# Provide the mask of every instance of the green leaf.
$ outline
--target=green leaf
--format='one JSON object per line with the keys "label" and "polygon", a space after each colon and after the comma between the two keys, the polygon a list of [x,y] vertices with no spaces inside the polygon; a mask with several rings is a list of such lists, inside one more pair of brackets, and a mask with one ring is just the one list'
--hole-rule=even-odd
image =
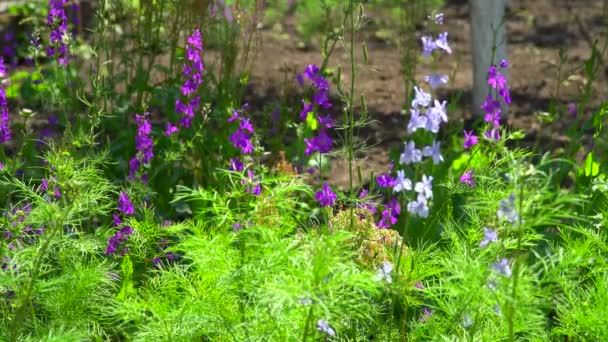
{"label": "green leaf", "polygon": [[587,156],[585,160],[584,170],[585,176],[590,177],[596,177],[599,173],[599,164],[593,161],[593,152],[590,152]]}
{"label": "green leaf", "polygon": [[123,259],[121,264],[122,276],[122,282],[121,289],[117,296],[117,300],[126,300],[128,294],[133,293],[134,289],[132,277],[133,273],[133,264],[128,255],[125,255]]}
{"label": "green leaf", "polygon": [[313,112],[309,112],[306,119],[307,126],[311,128],[313,131],[318,129],[318,122]]}

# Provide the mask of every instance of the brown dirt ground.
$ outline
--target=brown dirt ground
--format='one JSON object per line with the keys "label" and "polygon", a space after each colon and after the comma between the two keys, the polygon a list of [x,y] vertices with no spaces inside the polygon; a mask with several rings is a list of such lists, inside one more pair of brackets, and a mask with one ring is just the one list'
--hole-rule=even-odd
{"label": "brown dirt ground", "polygon": [[[597,40],[603,44],[602,0],[512,0],[508,12],[507,29],[508,39],[509,79],[513,101],[507,120],[508,126],[525,130],[529,138],[560,145],[567,144],[566,138],[561,133],[568,122],[567,118],[559,119],[549,127],[541,126],[534,112],[545,111],[555,94],[560,49],[566,49],[568,60],[562,69],[563,77],[559,98],[562,105],[575,100],[584,81],[582,66],[591,53],[591,42]],[[357,79],[356,94],[364,94],[371,118],[377,120],[362,132],[370,148],[359,162],[364,174],[384,172],[388,165],[388,148],[399,148],[405,133],[406,117],[401,114],[404,103],[399,48],[389,40],[378,39],[372,26],[363,30],[356,39],[359,43],[366,42],[369,56],[368,64],[363,66],[362,54],[359,48],[356,57],[359,68]],[[299,41],[296,35],[293,18],[287,17],[281,24],[261,30],[261,44],[257,53],[248,97],[252,102],[279,97],[292,89],[294,76],[309,64],[322,62],[321,53],[318,47],[297,48]],[[463,92],[457,111],[449,114],[452,126],[470,118],[470,91],[472,84],[470,28],[468,1],[450,0],[444,9],[446,19],[445,26],[453,52],[440,60],[440,70],[455,75],[439,94],[441,98],[448,98],[458,92]],[[586,116],[608,96],[608,68],[605,58],[594,86],[594,99]],[[335,186],[344,187],[347,182],[344,159],[335,158],[328,178]],[[338,47],[330,59],[329,67],[341,65],[343,70],[349,70],[349,55],[344,47]],[[430,68],[422,64],[418,69],[419,83]],[[344,82],[349,82],[348,73],[343,71]]]}

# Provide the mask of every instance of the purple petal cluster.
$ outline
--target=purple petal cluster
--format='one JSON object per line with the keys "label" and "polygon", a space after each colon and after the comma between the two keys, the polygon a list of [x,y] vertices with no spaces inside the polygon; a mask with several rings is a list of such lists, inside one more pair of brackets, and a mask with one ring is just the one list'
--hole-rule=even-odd
{"label": "purple petal cluster", "polygon": [[333,328],[330,327],[328,322],[320,319],[320,320],[317,321],[317,329],[322,332],[328,335],[329,336],[333,337],[335,336],[335,332]]}
{"label": "purple petal cluster", "polygon": [[10,120],[9,115],[8,104],[6,96],[6,92],[4,88],[2,80],[5,76],[7,72],[3,57],[0,57],[0,143],[5,143],[11,141],[11,135],[9,122]]}
{"label": "purple petal cluster", "polygon": [[337,198],[337,196],[332,190],[330,186],[326,183],[324,183],[323,186],[322,190],[318,191],[315,195],[315,200],[319,202],[321,206],[325,206],[329,207],[333,206],[334,203]]}
{"label": "purple petal cluster", "polygon": [[[138,127],[135,139],[136,155],[129,161],[129,179],[134,180],[136,173],[140,171],[142,165],[149,165],[149,164],[154,156],[153,149],[154,142],[151,134],[152,128],[148,120],[149,114],[147,112],[142,115],[136,114],[136,122]],[[146,179],[145,174],[141,179]]]}
{"label": "purple petal cluster", "polygon": [[464,137],[464,149],[468,149],[477,144],[478,142],[478,138],[474,133],[472,130],[468,131],[464,130],[466,131],[463,131]]}
{"label": "purple petal cluster", "polygon": [[261,186],[259,182],[259,178],[255,176],[255,172],[249,169],[247,171],[247,178],[241,180],[241,184],[246,186],[246,191],[258,197],[261,193]]}
{"label": "purple petal cluster", "polygon": [[165,135],[169,136],[179,131],[180,127],[189,128],[195,115],[200,106],[200,96],[193,96],[198,90],[203,81],[202,76],[204,69],[202,58],[202,40],[200,30],[196,29],[193,33],[187,40],[186,49],[186,58],[187,62],[183,66],[183,74],[186,79],[182,85],[181,90],[181,94],[183,98],[176,99],[175,109],[177,113],[183,116],[178,120],[179,126],[174,125],[170,122],[166,123]]}
{"label": "purple petal cluster", "polygon": [[392,198],[386,206],[382,213],[382,216],[380,220],[377,224],[378,229],[387,229],[391,227],[396,223],[401,212],[401,208],[399,202],[396,198]]}
{"label": "purple petal cluster", "polygon": [[[305,71],[301,74],[297,75],[296,79],[301,86],[304,86],[306,78],[310,81],[314,90],[312,97],[312,101],[308,102],[302,99],[303,108],[300,114],[300,119],[305,121],[310,113],[314,112],[315,108],[321,108],[328,109],[332,107],[329,97],[329,82],[323,76],[319,68],[316,65],[312,64],[306,67]],[[326,130],[333,127],[333,121],[329,116],[324,117],[318,116],[317,120],[319,124],[319,132],[317,136],[310,138],[305,138],[304,141],[306,145],[304,154],[309,155],[317,151],[321,153],[326,153],[331,150],[333,142]]]}
{"label": "purple petal cluster", "polygon": [[239,125],[236,131],[229,138],[232,143],[234,147],[240,149],[242,154],[249,154],[253,152],[254,148],[252,141],[252,135],[255,133],[252,125],[248,118],[246,118],[243,114],[249,105],[244,104],[241,109],[233,111],[233,114],[228,120],[229,123],[236,121],[239,121]]}
{"label": "purple petal cluster", "polygon": [[[509,89],[506,78],[501,72],[497,66],[493,65],[488,68],[488,75],[487,82],[495,92],[494,97],[492,93],[488,94],[481,107],[485,111],[484,120],[485,122],[491,124],[491,128],[487,130],[484,135],[487,139],[500,140],[499,128],[501,124],[501,104],[499,100],[501,98],[507,105],[512,103]],[[499,67],[503,69],[507,68],[509,64],[506,60],[500,62]]]}
{"label": "purple petal cluster", "polygon": [[69,62],[69,53],[66,41],[69,36],[67,25],[67,17],[65,7],[67,0],[49,0],[49,12],[47,18],[47,25],[51,27],[50,40],[51,45],[47,47],[47,58],[58,54],[58,63],[61,65],[67,66]]}
{"label": "purple petal cluster", "polygon": [[[110,255],[115,253],[119,247],[127,241],[129,236],[133,233],[133,229],[129,226],[123,226],[112,236],[108,240],[106,255]],[[134,215],[135,211],[132,203],[126,192],[121,191],[119,195],[118,204],[118,209],[120,213],[127,216]],[[120,214],[113,214],[113,225],[118,227],[123,223],[121,217],[120,219]],[[125,246],[120,254],[124,255],[128,249]]]}
{"label": "purple petal cluster", "polygon": [[469,169],[471,170],[467,170],[464,174],[462,174],[460,178],[460,182],[469,186],[469,187],[473,187],[475,186],[475,182],[473,176],[474,169],[473,171],[473,169]]}

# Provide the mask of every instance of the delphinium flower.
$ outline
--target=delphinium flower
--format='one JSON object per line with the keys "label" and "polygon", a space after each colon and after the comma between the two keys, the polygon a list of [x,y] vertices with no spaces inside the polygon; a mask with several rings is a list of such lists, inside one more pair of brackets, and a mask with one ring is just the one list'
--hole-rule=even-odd
{"label": "delphinium flower", "polygon": [[337,196],[332,190],[330,186],[326,183],[324,183],[323,186],[322,190],[316,192],[315,196],[315,200],[319,202],[321,206],[326,206],[331,207],[334,203],[337,198]]}
{"label": "delphinium flower", "polygon": [[386,261],[387,262],[383,262],[379,269],[377,271],[377,277],[380,281],[385,280],[388,284],[392,283],[392,278],[391,274],[393,269],[393,265],[390,262]]}
{"label": "delphinium flower", "polygon": [[433,313],[428,307],[424,307],[422,316],[420,318],[420,322],[424,323],[430,319],[432,317]]}
{"label": "delphinium flower", "polygon": [[464,172],[460,178],[460,182],[469,186],[469,187],[473,187],[475,186],[475,182],[473,176],[474,169],[470,169],[469,171],[468,169],[465,173]]}
{"label": "delphinium flower", "polygon": [[[370,199],[365,200],[368,196],[368,190],[366,189],[362,189],[359,195],[359,199],[360,199],[365,201],[359,205],[358,208],[362,208],[367,210],[372,214],[376,213],[377,209],[375,203]],[[363,216],[359,218],[363,219]]]}
{"label": "delphinium flower", "polygon": [[416,149],[415,143],[414,141],[410,141],[406,143],[405,144],[404,150],[403,152],[400,156],[400,163],[403,164],[407,165],[413,163],[417,163],[421,161],[422,159],[422,151],[418,149]]}
{"label": "delphinium flower", "polygon": [[408,203],[407,208],[410,213],[418,216],[423,218],[427,218],[429,214],[429,210],[427,202],[427,199],[422,195],[418,195],[416,201],[412,201]]}
{"label": "delphinium flower", "polygon": [[244,167],[242,162],[240,161],[238,157],[234,157],[236,158],[230,158],[229,163],[229,168],[227,168],[231,171],[243,171]]}
{"label": "delphinium flower", "polygon": [[[135,139],[136,155],[129,161],[129,179],[134,180],[136,173],[140,171],[142,165],[149,165],[149,164],[154,156],[153,149],[154,142],[151,133],[151,126],[148,120],[149,114],[147,112],[142,115],[136,114],[136,122],[138,127]],[[143,175],[142,178],[146,179]]]}
{"label": "delphinium flower", "polygon": [[241,184],[243,185],[247,185],[246,187],[246,191],[254,195],[259,196],[261,192],[261,186],[259,182],[259,179],[255,176],[255,172],[249,169],[247,171],[247,178],[241,180]]}
{"label": "delphinium flower", "polygon": [[242,154],[249,154],[253,152],[254,148],[251,135],[255,134],[254,133],[254,129],[250,121],[243,114],[249,106],[245,104],[239,109],[233,111],[233,115],[227,120],[230,123],[238,121],[239,125],[236,131],[229,138],[232,143],[234,147],[240,149]]}
{"label": "delphinium flower", "polygon": [[[488,72],[487,82],[495,92],[496,96],[495,98],[491,92],[488,94],[481,107],[485,111],[484,120],[492,126],[483,134],[487,139],[500,140],[499,130],[501,115],[501,105],[499,99],[500,97],[507,105],[511,104],[510,90],[509,89],[506,78],[495,64],[489,67]],[[505,69],[509,66],[508,61],[502,60],[499,65],[500,69]]]}
{"label": "delphinium flower", "polygon": [[464,149],[468,149],[477,144],[478,142],[478,138],[471,129],[470,131],[463,131],[464,137]]}
{"label": "delphinium flower", "polygon": [[181,127],[189,128],[195,115],[200,106],[200,96],[193,96],[198,90],[203,81],[202,74],[204,69],[202,59],[202,40],[200,30],[196,29],[193,33],[187,40],[186,49],[186,58],[187,62],[183,64],[183,74],[186,79],[182,85],[180,91],[182,97],[176,100],[175,111],[183,116],[178,120],[180,127],[176,126],[169,122],[166,123],[165,135],[171,135],[179,131]]}
{"label": "delphinium flower", "polygon": [[61,65],[67,66],[69,61],[69,54],[68,47],[66,43],[69,39],[69,35],[67,25],[67,18],[65,10],[66,0],[49,0],[49,12],[47,18],[47,25],[51,26],[50,41],[51,45],[47,47],[47,58],[58,54],[58,63]]}
{"label": "delphinium flower", "polygon": [[126,192],[122,191],[121,191],[119,195],[118,207],[119,211],[123,213],[125,215],[133,215],[135,211],[134,212],[134,207],[131,201]]}
{"label": "delphinium flower", "polygon": [[4,34],[2,38],[3,44],[2,50],[0,52],[0,56],[5,58],[9,61],[13,60],[18,55],[16,50],[18,45],[15,39],[15,31],[8,29]]}
{"label": "delphinium flower", "polygon": [[497,232],[493,230],[486,227],[484,227],[484,237],[482,241],[480,242],[479,247],[482,248],[486,247],[489,244],[493,242],[497,242],[498,240],[498,236]]}
{"label": "delphinium flower", "polygon": [[512,271],[511,267],[509,263],[509,259],[505,258],[504,258],[499,261],[495,263],[492,265],[492,269],[496,272],[501,274],[508,278],[512,276]]}
{"label": "delphinium flower", "polygon": [[[109,238],[106,251],[106,255],[110,255],[115,253],[120,246],[127,241],[129,236],[133,233],[133,229],[129,226],[122,226],[114,235]],[[134,207],[131,201],[126,192],[121,191],[119,195],[118,204],[118,208],[119,212],[127,216],[134,215],[135,211]],[[113,224],[117,227],[122,225],[122,221],[119,214],[113,214]],[[126,246],[122,251],[123,256],[126,252]]]}
{"label": "delphinium flower", "polygon": [[433,162],[434,164],[438,164],[444,161],[443,157],[440,152],[440,144],[438,141],[434,141],[431,146],[427,146],[423,148],[422,152],[423,156],[428,157],[432,157]]}
{"label": "delphinium flower", "polygon": [[405,177],[405,172],[402,170],[398,170],[397,175],[397,177],[394,182],[395,182],[393,189],[394,192],[399,192],[407,190],[412,190],[412,184],[411,180]]}
{"label": "delphinium flower", "polygon": [[0,57],[0,143],[5,143],[11,141],[11,135],[9,123],[9,115],[8,104],[4,87],[3,80],[7,72],[3,57]]}
{"label": "delphinium flower", "polygon": [[508,222],[512,224],[516,222],[520,218],[516,208],[515,201],[515,195],[511,194],[507,199],[501,200],[497,214],[498,218],[504,218]]}
{"label": "delphinium flower", "polygon": [[389,175],[385,173],[378,176],[376,181],[379,186],[383,188],[392,188],[395,184],[395,180]]}
{"label": "delphinium flower", "polygon": [[376,225],[379,229],[386,229],[392,227],[398,221],[398,217],[401,212],[401,208],[399,202],[396,198],[392,198],[386,205],[384,210],[382,212],[382,216],[380,220]]}
{"label": "delphinium flower", "polygon": [[[306,120],[309,115],[315,111],[315,108],[321,108],[328,109],[332,107],[329,97],[329,82],[323,76],[320,69],[316,65],[312,64],[307,66],[302,74],[298,74],[296,78],[301,87],[305,84],[305,78],[310,81],[314,90],[311,101],[302,100],[303,108],[300,114],[300,120]],[[333,142],[326,130],[333,127],[333,120],[327,116],[324,117],[317,114],[316,119],[318,123],[318,135],[311,138],[305,138],[305,155],[309,155],[315,152],[326,153],[332,149]]]}
{"label": "delphinium flower", "polygon": [[330,327],[328,322],[320,319],[320,320],[317,321],[317,326],[318,330],[332,337],[335,337],[335,330]]}
{"label": "delphinium flower", "polygon": [[433,177],[431,176],[423,175],[421,181],[416,183],[414,189],[418,194],[423,196],[427,199],[431,199],[433,195],[432,190],[432,185]]}
{"label": "delphinium flower", "polygon": [[443,85],[448,83],[449,79],[450,78],[446,75],[440,74],[432,74],[425,76],[425,80],[433,90]]}

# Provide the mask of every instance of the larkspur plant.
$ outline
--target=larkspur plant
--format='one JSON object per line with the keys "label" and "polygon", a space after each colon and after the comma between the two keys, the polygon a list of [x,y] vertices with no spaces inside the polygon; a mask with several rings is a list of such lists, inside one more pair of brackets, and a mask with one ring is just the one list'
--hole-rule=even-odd
{"label": "larkspur plant", "polygon": [[[365,98],[356,94],[361,68],[367,67],[367,47],[363,46],[364,66],[355,58],[357,30],[366,23],[364,2],[327,0],[318,12],[314,2],[283,2],[297,14],[318,13],[326,29],[321,62],[309,65],[296,77],[301,95],[261,100],[248,90],[255,37],[266,24],[264,14],[279,10],[282,2],[157,0],[153,1],[103,1],[96,5],[93,27],[88,27],[85,5],[77,1],[55,0],[10,8],[23,16],[23,25],[37,25],[31,34],[18,28],[3,47],[11,69],[0,59],[0,197],[4,208],[0,217],[0,341],[165,340],[254,341],[472,340],[487,341],[546,340],[607,341],[608,255],[608,180],[604,155],[606,103],[593,116],[594,136],[572,136],[594,144],[584,161],[561,154],[518,147],[519,132],[510,132],[503,110],[511,101],[505,69],[519,67],[500,60],[488,69],[484,123],[463,129],[458,123],[459,102],[437,97],[455,74],[443,72],[440,57],[453,52],[443,25],[450,19],[436,10],[427,17],[425,33],[416,32],[419,22],[412,20],[407,36],[423,36],[405,46],[421,45],[423,63],[431,63],[432,73],[420,78],[408,76],[407,122],[402,123],[403,149],[391,152],[392,163],[370,176],[357,167],[363,139],[353,136],[369,121]],[[575,122],[593,111],[586,94],[560,111]],[[334,47],[344,45],[350,56],[350,72],[335,64]],[[337,182],[322,171],[348,172],[348,182]],[[593,56],[585,67],[589,81],[596,70]],[[348,170],[333,170],[342,156],[349,164]],[[424,0],[402,10],[422,11]],[[19,64],[31,57],[33,68]],[[30,38],[32,46],[14,45]],[[313,178],[301,170],[315,168]]]}

